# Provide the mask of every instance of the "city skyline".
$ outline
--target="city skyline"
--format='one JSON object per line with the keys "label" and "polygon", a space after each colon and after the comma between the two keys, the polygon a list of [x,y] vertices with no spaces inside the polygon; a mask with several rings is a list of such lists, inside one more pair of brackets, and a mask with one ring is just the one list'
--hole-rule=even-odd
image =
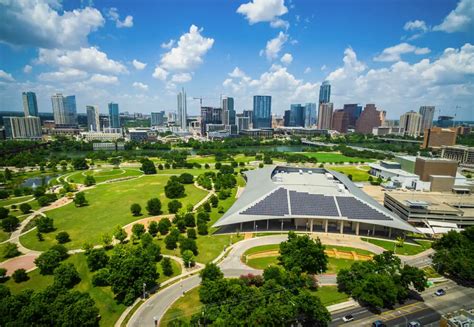
{"label": "city skyline", "polygon": [[[36,91],[39,112],[52,112],[50,98],[54,93],[76,94],[78,112],[85,112],[86,105],[98,105],[103,114],[110,100],[119,103],[122,111],[149,113],[157,111],[175,111],[178,90],[185,86],[188,96],[188,115],[199,115],[199,102],[192,97],[203,97],[203,106],[219,106],[220,95],[234,98],[235,112],[252,109],[253,95],[263,94],[272,96],[272,113],[281,116],[293,103],[318,103],[321,82],[329,79],[334,110],[343,108],[343,104],[358,103],[363,106],[370,102],[387,112],[387,119],[396,119],[409,110],[418,111],[419,106],[436,106],[435,116],[457,114],[457,119],[464,120],[472,119],[474,57],[473,12],[472,0],[429,2],[430,10],[425,11],[428,1],[394,2],[384,6],[365,1],[355,3],[318,1],[249,0],[225,3],[209,11],[212,2],[184,2],[188,11],[184,15],[179,5],[166,0],[137,7],[124,2],[111,9],[109,2],[95,1],[93,7],[82,6],[77,0],[55,6],[40,2],[35,6],[56,26],[77,26],[65,32],[52,26],[49,31],[31,16],[32,4],[1,5],[0,36],[0,53],[2,60],[0,67],[0,110],[22,111],[21,92]],[[338,26],[355,16],[358,20],[349,29]],[[74,10],[78,13],[74,19],[69,13]],[[20,20],[21,16],[31,18],[28,22]],[[319,15],[324,10],[332,15]],[[13,33],[9,26],[17,27]],[[127,42],[135,46],[124,47]],[[394,9],[400,14],[392,15]]]}

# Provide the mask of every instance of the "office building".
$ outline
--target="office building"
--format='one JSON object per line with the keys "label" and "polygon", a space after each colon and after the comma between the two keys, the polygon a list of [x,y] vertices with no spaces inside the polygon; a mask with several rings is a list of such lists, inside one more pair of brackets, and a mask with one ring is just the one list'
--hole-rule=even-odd
{"label": "office building", "polygon": [[390,179],[390,182],[393,187],[399,188],[418,189],[424,185],[416,185],[421,183],[419,183],[420,177],[413,173],[408,172],[402,169],[402,166],[399,162],[381,161],[378,163],[369,163],[370,169],[369,174],[373,176],[382,178],[386,180]]}
{"label": "office building", "polygon": [[171,124],[176,124],[177,120],[177,114],[174,112],[169,112],[167,115],[167,122]]}
{"label": "office building", "polygon": [[177,98],[177,120],[174,124],[184,130],[187,128],[187,102],[186,93],[184,89],[182,87],[182,91],[178,93]]}
{"label": "office building", "polygon": [[38,107],[37,103],[36,94],[33,92],[23,92],[22,95],[24,113],[25,117],[32,116],[37,117],[38,115]]}
{"label": "office building", "polygon": [[461,145],[454,145],[452,146],[442,146],[441,157],[447,159],[456,160],[458,163],[463,164],[474,165],[474,147],[470,147]]}
{"label": "office building", "polygon": [[418,137],[421,133],[422,115],[413,111],[411,111],[404,114],[400,117],[400,127],[404,129],[405,136],[406,135],[414,137]]}
{"label": "office building", "polygon": [[56,128],[73,128],[77,127],[77,118],[76,101],[74,95],[68,96],[64,96],[60,93],[54,94],[51,99],[54,118]]}
{"label": "office building", "polygon": [[109,116],[109,126],[112,128],[120,128],[121,126],[120,120],[119,107],[117,103],[110,103],[108,104]]}
{"label": "office building", "polygon": [[305,119],[305,107],[300,104],[291,104],[290,107],[290,114],[289,125],[286,126],[299,127],[304,127]]}
{"label": "office building", "polygon": [[422,133],[425,129],[429,129],[433,126],[433,122],[435,110],[435,106],[420,106],[419,113],[422,117],[421,128]]}
{"label": "office building", "polygon": [[443,146],[452,146],[456,144],[457,132],[457,128],[449,128],[433,127],[424,131],[424,136],[422,148],[424,149],[429,148],[439,148]]}
{"label": "office building", "polygon": [[93,131],[96,132],[100,131],[100,130],[99,110],[98,106],[88,105],[87,107],[86,105],[87,121],[87,127],[89,131]]}
{"label": "office building", "polygon": [[436,125],[439,127],[447,128],[449,127],[453,127],[454,125],[454,117],[450,116],[439,116]]}
{"label": "office building", "polygon": [[257,129],[251,129],[253,128],[250,129],[242,130],[238,133],[241,135],[250,137],[267,138],[272,138],[274,134],[274,133],[273,129],[269,128]]}
{"label": "office building", "polygon": [[329,81],[324,81],[320,87],[319,99],[319,103],[328,103],[330,102],[331,88]]}
{"label": "office building", "polygon": [[210,124],[222,124],[222,108],[208,107],[201,107],[201,135],[205,137],[207,130],[207,125]]}
{"label": "office building", "polygon": [[165,121],[165,112],[163,111],[159,111],[161,112],[152,112],[151,115],[151,126],[163,126]]}
{"label": "office building", "polygon": [[41,139],[42,133],[40,118],[32,116],[25,117],[3,117],[6,138],[11,139]]}
{"label": "office building", "polygon": [[333,104],[331,103],[321,103],[319,108],[318,117],[318,128],[321,129],[331,129],[332,122],[333,108]]}
{"label": "office building", "polygon": [[236,123],[236,114],[234,106],[234,98],[230,97],[224,97],[222,100],[223,117],[222,120],[225,125],[235,125]]}
{"label": "office building", "polygon": [[353,129],[355,128],[355,125],[357,120],[360,116],[362,111],[362,106],[357,104],[344,104],[343,109],[343,111],[347,113],[349,121],[348,122],[348,128]]}
{"label": "office building", "polygon": [[245,130],[250,129],[250,117],[243,116],[243,114],[237,114],[236,120],[237,124],[237,129],[239,133],[241,130]]}
{"label": "office building", "polygon": [[417,157],[415,163],[415,169],[414,173],[419,176],[421,181],[425,181],[426,182],[430,181],[430,176],[435,175],[439,175],[455,177],[457,172],[458,162],[454,160],[447,159],[433,158]]}
{"label": "office building", "polygon": [[332,125],[331,129],[339,132],[340,133],[346,133],[348,132],[349,122],[349,113],[348,113],[342,109],[341,109],[334,111],[332,119]]}
{"label": "office building", "polygon": [[405,131],[404,128],[397,126],[379,126],[381,127],[377,127],[373,128],[372,133],[372,134],[376,136],[395,135],[404,135]]}
{"label": "office building", "polygon": [[372,134],[373,128],[382,126],[384,122],[385,118],[385,111],[381,111],[377,110],[375,104],[367,104],[359,117],[356,122],[355,131],[362,134]]}
{"label": "office building", "polygon": [[253,119],[252,117],[253,128],[257,129],[260,128],[271,128],[271,96],[257,95],[253,97]]}
{"label": "office building", "polygon": [[306,103],[304,107],[305,108],[304,119],[304,127],[307,128],[313,127],[315,126],[317,122],[316,103]]}

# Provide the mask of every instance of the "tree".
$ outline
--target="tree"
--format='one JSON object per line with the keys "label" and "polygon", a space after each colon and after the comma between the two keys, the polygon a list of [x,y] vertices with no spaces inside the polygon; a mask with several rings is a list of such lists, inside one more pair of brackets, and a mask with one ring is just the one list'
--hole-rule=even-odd
{"label": "tree", "polygon": [[164,242],[167,249],[172,250],[177,248],[177,246],[178,238],[171,234],[169,234],[164,238]]}
{"label": "tree", "polygon": [[194,239],[186,238],[182,238],[180,241],[180,249],[181,255],[184,251],[188,250],[192,251],[194,255],[196,255],[198,254],[198,250],[196,242]]}
{"label": "tree", "polygon": [[88,187],[89,186],[95,185],[96,183],[96,182],[95,178],[91,175],[87,175],[84,180],[84,185]]}
{"label": "tree", "polygon": [[4,219],[8,217],[9,213],[10,210],[8,208],[4,207],[0,207],[0,219]]}
{"label": "tree", "polygon": [[19,207],[20,211],[24,214],[26,214],[30,212],[32,208],[30,204],[28,203],[21,203]]}
{"label": "tree", "polygon": [[59,266],[62,260],[64,260],[63,255],[59,252],[53,249],[48,250],[48,251],[41,253],[39,257],[35,259],[35,261],[34,262],[39,269],[41,274],[44,275],[48,275],[53,274],[54,269]]}
{"label": "tree", "polygon": [[298,236],[291,230],[288,235],[288,241],[280,243],[280,255],[278,258],[279,261],[285,269],[290,270],[297,268],[304,272],[312,274],[317,274],[327,270],[328,258],[324,251],[325,248],[319,239],[314,240],[310,239],[308,235]]}
{"label": "tree", "polygon": [[191,266],[194,262],[194,255],[192,251],[190,250],[184,250],[186,251],[182,252],[182,258],[185,265],[185,267],[186,265],[189,269]]}
{"label": "tree", "polygon": [[173,200],[168,203],[168,209],[169,213],[173,213],[173,214],[178,212],[182,207],[182,203],[180,201],[176,200]]}
{"label": "tree", "polygon": [[79,192],[75,195],[74,200],[74,202],[76,206],[77,207],[81,207],[87,205],[88,203],[83,192]]}
{"label": "tree", "polygon": [[161,206],[162,208],[161,201],[157,198],[153,198],[149,200],[148,200],[146,208],[150,215],[160,215],[161,213]]}
{"label": "tree", "polygon": [[[5,281],[9,278],[6,275],[7,271],[8,270],[4,268],[0,268],[0,283],[6,282]],[[0,292],[1,294],[1,290]],[[1,299],[1,295],[0,297]]]}
{"label": "tree", "polygon": [[194,182],[194,176],[192,174],[186,173],[184,173],[179,176],[179,182],[183,184],[193,184]]}
{"label": "tree", "polygon": [[207,223],[203,222],[198,222],[197,227],[199,236],[200,235],[207,235],[208,233],[208,228]]}
{"label": "tree", "polygon": [[54,269],[54,284],[60,287],[69,289],[73,287],[81,281],[81,279],[75,267],[72,263],[61,263],[58,267]]}
{"label": "tree", "polygon": [[110,272],[108,268],[102,268],[95,273],[92,278],[92,282],[93,286],[108,286],[110,285],[108,279]]}
{"label": "tree", "polygon": [[19,225],[19,219],[15,216],[8,216],[8,217],[1,220],[2,229],[6,232],[13,232]]}
{"label": "tree", "polygon": [[211,202],[212,207],[216,208],[218,205],[219,201],[216,195],[212,195],[209,200],[210,204]]}
{"label": "tree", "polygon": [[4,174],[5,180],[11,180],[12,178],[12,173],[10,169],[8,168],[7,168],[4,170]]}
{"label": "tree", "polygon": [[196,229],[192,228],[187,228],[187,237],[190,239],[196,239],[197,237],[196,233]]}
{"label": "tree", "polygon": [[102,235],[102,243],[104,244],[104,248],[107,249],[109,249],[112,245],[112,236],[110,234],[106,233],[105,233],[103,234]]}
{"label": "tree", "polygon": [[3,255],[4,258],[12,258],[18,256],[22,254],[18,249],[18,248],[17,244],[8,242],[4,244]]}
{"label": "tree", "polygon": [[141,206],[137,203],[135,203],[131,205],[130,210],[133,216],[137,216],[141,215],[141,210],[142,210]]}
{"label": "tree", "polygon": [[109,258],[105,250],[106,249],[93,249],[87,257],[86,261],[90,271],[92,272],[98,270],[107,266],[109,259]]}
{"label": "tree", "polygon": [[75,170],[85,170],[89,169],[89,167],[85,158],[81,157],[83,158],[77,158],[73,159],[72,164]]}
{"label": "tree", "polygon": [[171,263],[171,259],[168,257],[164,257],[162,261],[161,260],[161,265],[163,273],[166,276],[172,276],[173,274],[173,268]]}
{"label": "tree", "polygon": [[163,170],[163,168],[164,168],[162,164],[159,164],[158,167],[159,170]]}
{"label": "tree", "polygon": [[208,281],[214,281],[218,280],[223,279],[223,274],[219,267],[214,263],[208,263],[202,271],[201,269],[200,276],[203,282]]}
{"label": "tree", "polygon": [[53,231],[54,231],[54,222],[52,218],[45,216],[39,216],[35,221],[36,226],[39,232],[43,233],[47,233]]}
{"label": "tree", "polygon": [[145,232],[146,231],[144,225],[139,223],[132,225],[132,233],[137,239],[141,239],[140,238]]}
{"label": "tree", "polygon": [[17,283],[23,282],[28,280],[29,278],[25,269],[21,268],[16,270],[15,270],[12,275],[12,279]]}
{"label": "tree", "polygon": [[69,242],[70,242],[70,237],[68,233],[64,231],[60,231],[55,237],[59,244],[63,244]]}
{"label": "tree", "polygon": [[194,213],[192,212],[187,212],[184,216],[184,222],[186,227],[194,227],[196,226]]}
{"label": "tree", "polygon": [[156,168],[154,164],[151,160],[147,159],[143,159],[142,161],[142,165],[141,170],[142,170],[144,174],[155,174],[157,173]]}
{"label": "tree", "polygon": [[210,206],[209,202],[205,202],[203,205],[203,209],[207,212],[210,212],[211,210],[211,204]]}
{"label": "tree", "polygon": [[176,179],[170,178],[167,183],[165,187],[165,194],[168,198],[172,199],[179,198],[183,197],[185,194],[185,189],[183,185],[178,181]]}
{"label": "tree", "polygon": [[169,230],[172,225],[169,219],[167,218],[161,218],[158,224],[158,228],[161,235],[165,235],[168,234]]}
{"label": "tree", "polygon": [[158,222],[154,221],[151,221],[148,226],[148,234],[149,232],[151,236],[155,237],[159,231],[159,227]]}
{"label": "tree", "polygon": [[121,226],[117,226],[114,233],[114,238],[116,239],[121,243],[123,243],[127,237],[127,233],[126,233]]}

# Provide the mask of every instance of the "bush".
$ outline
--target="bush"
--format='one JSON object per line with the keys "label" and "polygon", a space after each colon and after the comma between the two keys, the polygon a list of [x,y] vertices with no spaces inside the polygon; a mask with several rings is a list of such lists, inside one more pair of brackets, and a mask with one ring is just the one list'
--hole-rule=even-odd
{"label": "bush", "polygon": [[167,257],[164,257],[161,263],[163,273],[165,276],[169,276],[173,275],[173,270],[171,262],[171,259]]}
{"label": "bush", "polygon": [[96,287],[101,286],[109,286],[109,281],[108,279],[110,272],[108,268],[102,268],[95,273],[92,278],[92,285]]}
{"label": "bush", "polygon": [[12,275],[12,279],[17,283],[23,282],[28,280],[29,278],[25,269],[21,268],[16,270],[15,270]]}
{"label": "bush", "polygon": [[24,203],[20,204],[19,208],[22,213],[25,214],[29,213],[31,210],[32,209],[30,204],[28,203]]}
{"label": "bush", "polygon": [[169,213],[177,213],[182,207],[182,203],[180,201],[176,200],[173,200],[168,203],[168,209]]}
{"label": "bush", "polygon": [[47,233],[53,231],[54,231],[54,223],[53,219],[46,216],[40,216],[40,217],[36,219],[36,226],[38,231],[42,233]]}
{"label": "bush", "polygon": [[157,215],[161,214],[161,209],[162,205],[160,200],[157,198],[153,198],[149,200],[148,200],[146,208],[150,215]]}
{"label": "bush", "polygon": [[18,249],[18,248],[17,244],[7,242],[4,246],[3,255],[4,258],[12,258],[18,256],[22,254]]}
{"label": "bush", "polygon": [[141,213],[142,208],[141,207],[138,203],[135,203],[131,205],[130,210],[133,216],[139,216]]}
{"label": "bush", "polygon": [[68,233],[64,231],[57,233],[56,237],[55,237],[59,244],[63,244],[69,242],[70,242],[70,237]]}

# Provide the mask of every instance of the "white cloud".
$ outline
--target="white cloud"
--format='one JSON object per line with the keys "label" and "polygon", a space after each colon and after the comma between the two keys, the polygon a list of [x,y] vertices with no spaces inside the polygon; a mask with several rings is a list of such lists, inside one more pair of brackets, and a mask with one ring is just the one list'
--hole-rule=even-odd
{"label": "white cloud", "polygon": [[203,61],[202,57],[211,49],[214,43],[214,39],[201,36],[202,29],[199,29],[196,25],[191,25],[189,31],[181,36],[176,46],[162,56],[160,63],[161,67],[167,70],[176,71],[182,71],[191,70],[200,65]]}
{"label": "white cloud", "polygon": [[279,53],[281,50],[284,44],[287,42],[288,38],[288,34],[284,33],[280,31],[278,35],[274,38],[268,41],[266,45],[266,48],[260,52],[260,55],[266,54],[265,55],[269,61],[270,60],[277,58]]}
{"label": "white cloud", "polygon": [[95,74],[90,78],[89,82],[97,84],[117,84],[118,82],[118,78],[115,76],[106,75],[100,74]]}
{"label": "white cloud", "polygon": [[127,15],[123,21],[120,20],[120,16],[118,12],[117,8],[110,8],[107,14],[108,18],[116,23],[116,27],[119,28],[128,28],[133,27],[133,16]]}
{"label": "white cloud", "polygon": [[83,80],[88,77],[88,73],[84,71],[73,68],[66,68],[59,71],[42,73],[37,76],[40,81],[53,82],[73,82]]}
{"label": "white cloud", "polygon": [[39,0],[24,0],[20,1],[2,1],[0,4],[0,40],[7,43],[15,45],[26,45],[35,46],[43,48],[76,48],[79,46],[87,44],[87,38],[90,33],[96,30],[104,24],[104,19],[100,12],[95,8],[87,7],[83,9],[75,9],[71,11],[64,11],[60,13],[55,9],[59,6],[52,6],[53,1]]}
{"label": "white cloud", "polygon": [[311,67],[306,67],[304,71],[304,74],[308,74],[311,73],[312,70]]}
{"label": "white cloud", "polygon": [[39,64],[45,64],[56,67],[63,68],[73,68],[90,72],[103,72],[113,74],[126,73],[127,71],[126,67],[119,62],[108,58],[106,53],[102,52],[95,47],[91,47],[87,48],[81,48],[77,50],[40,49],[38,58],[36,62]]}
{"label": "white cloud", "polygon": [[174,39],[170,39],[170,41],[162,43],[161,46],[161,48],[167,49],[171,49],[174,45],[176,41]]}
{"label": "white cloud", "polygon": [[157,66],[155,69],[153,74],[151,75],[155,78],[163,81],[166,80],[167,77],[169,73],[161,67]]}
{"label": "white cloud", "polygon": [[10,82],[14,82],[15,80],[11,74],[6,72],[5,71],[0,69],[0,79]]}
{"label": "white cloud", "polygon": [[288,22],[282,20],[278,17],[287,13],[288,9],[285,5],[283,0],[251,0],[250,2],[240,5],[238,9],[237,8],[237,13],[244,15],[251,25],[256,23],[263,22],[270,22],[271,26],[275,28],[288,28]]}
{"label": "white cloud", "polygon": [[140,82],[134,82],[133,84],[133,88],[134,87],[140,90],[144,91],[148,91],[149,86],[145,84]]}
{"label": "white cloud", "polygon": [[406,22],[404,26],[404,30],[409,31],[418,31],[427,32],[429,29],[424,21],[420,20],[413,20],[415,21],[410,21]]}
{"label": "white cloud", "polygon": [[135,68],[135,69],[139,70],[143,70],[147,65],[148,64],[139,61],[135,59],[132,62],[132,63]]}
{"label": "white cloud", "polygon": [[32,66],[30,65],[25,65],[23,69],[23,72],[27,74],[31,73],[32,69]]}
{"label": "white cloud", "polygon": [[287,65],[291,64],[293,60],[293,56],[289,53],[285,53],[281,58],[280,60],[283,64]]}
{"label": "white cloud", "polygon": [[457,5],[455,9],[450,12],[444,19],[442,23],[438,25],[433,27],[433,31],[441,31],[449,33],[464,31],[471,31],[472,33],[472,28],[474,28],[474,0],[460,0]]}
{"label": "white cloud", "polygon": [[376,61],[388,62],[401,61],[401,54],[414,53],[420,55],[426,54],[430,53],[430,49],[426,48],[419,48],[414,46],[407,43],[400,43],[400,44],[384,49],[381,54],[373,58]]}
{"label": "white cloud", "polygon": [[189,73],[177,73],[179,74],[174,74],[171,79],[172,82],[175,83],[185,83],[191,81],[192,77],[193,76]]}
{"label": "white cloud", "polygon": [[322,65],[320,68],[321,71],[325,71],[327,68],[327,66],[326,65]]}

